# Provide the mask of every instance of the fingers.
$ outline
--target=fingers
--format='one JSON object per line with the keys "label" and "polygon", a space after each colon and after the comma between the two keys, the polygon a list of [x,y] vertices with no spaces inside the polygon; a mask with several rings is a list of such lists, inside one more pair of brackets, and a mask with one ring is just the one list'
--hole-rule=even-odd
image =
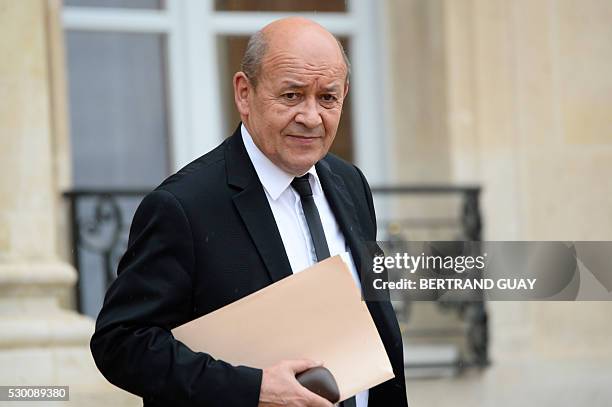
{"label": "fingers", "polygon": [[261,406],[278,406],[283,405],[317,407],[333,407],[332,403],[312,392],[300,385],[295,376],[295,375],[313,367],[322,366],[322,362],[318,362],[304,359],[298,360],[285,360],[267,368],[263,369],[263,373],[259,401]]}
{"label": "fingers", "polygon": [[296,360],[290,360],[284,361],[294,374],[300,373],[311,368],[321,366],[324,364],[319,361],[314,361],[306,359],[300,359]]}

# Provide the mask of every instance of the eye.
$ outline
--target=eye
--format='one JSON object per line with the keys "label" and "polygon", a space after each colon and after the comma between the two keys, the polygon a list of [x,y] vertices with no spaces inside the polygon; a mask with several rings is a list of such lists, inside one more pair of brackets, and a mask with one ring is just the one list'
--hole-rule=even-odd
{"label": "eye", "polygon": [[321,99],[325,102],[333,102],[337,101],[337,99],[335,95],[331,94],[323,94],[322,96],[321,94]]}
{"label": "eye", "polygon": [[286,100],[293,101],[298,99],[300,95],[296,92],[287,92],[282,95]]}

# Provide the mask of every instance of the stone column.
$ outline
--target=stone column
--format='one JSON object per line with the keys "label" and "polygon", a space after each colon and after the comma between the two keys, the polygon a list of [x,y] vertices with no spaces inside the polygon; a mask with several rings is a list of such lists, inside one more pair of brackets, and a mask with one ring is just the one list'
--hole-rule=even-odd
{"label": "stone column", "polygon": [[[446,4],[447,58],[451,152],[454,178],[460,182],[477,182],[484,186],[483,209],[485,220],[485,238],[489,240],[610,240],[612,225],[610,187],[604,182],[612,177],[612,123],[609,112],[612,108],[612,50],[610,46],[612,5],[606,0],[571,1],[519,0],[447,0]],[[491,353],[493,364],[482,381],[496,391],[482,404],[513,405],[527,404],[552,405],[594,405],[609,397],[610,365],[612,358],[609,342],[612,329],[609,323],[612,304],[608,302],[490,302],[488,306],[491,318]]]}
{"label": "stone column", "polygon": [[76,273],[73,267],[61,259],[58,251],[66,244],[59,239],[61,187],[65,189],[69,156],[67,148],[65,98],[63,83],[63,42],[59,20],[60,2],[45,0],[0,0],[0,170],[0,385],[70,385],[70,400],[64,405],[139,405],[138,399],[113,387],[97,372],[87,344],[95,326],[92,320],[65,307],[76,283]]}

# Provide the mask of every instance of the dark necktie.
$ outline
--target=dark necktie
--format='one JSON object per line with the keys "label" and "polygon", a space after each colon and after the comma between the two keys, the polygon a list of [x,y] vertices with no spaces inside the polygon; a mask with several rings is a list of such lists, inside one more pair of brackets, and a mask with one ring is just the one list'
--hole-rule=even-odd
{"label": "dark necktie", "polygon": [[[313,198],[312,190],[309,181],[309,173],[302,176],[294,178],[291,184],[295,191],[299,194],[302,207],[318,262],[331,256],[330,255],[320,216]],[[356,407],[356,401],[354,396],[340,403],[340,407]]]}
{"label": "dark necktie", "polygon": [[315,251],[317,260],[320,261],[330,257],[330,254],[323,228],[319,213],[315,204],[309,180],[309,175],[308,173],[303,176],[294,178],[291,185],[300,196],[300,200],[308,228],[310,232],[311,238]]}

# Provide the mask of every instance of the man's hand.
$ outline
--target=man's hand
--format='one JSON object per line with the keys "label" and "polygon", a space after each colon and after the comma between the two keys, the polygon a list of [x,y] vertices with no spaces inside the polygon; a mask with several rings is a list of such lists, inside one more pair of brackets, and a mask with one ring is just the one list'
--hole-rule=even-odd
{"label": "man's hand", "polygon": [[333,405],[327,400],[310,391],[301,385],[294,376],[301,372],[314,367],[320,366],[323,364],[307,360],[284,360],[273,366],[263,369],[263,374],[259,402],[259,407],[287,406],[296,407],[332,407]]}

